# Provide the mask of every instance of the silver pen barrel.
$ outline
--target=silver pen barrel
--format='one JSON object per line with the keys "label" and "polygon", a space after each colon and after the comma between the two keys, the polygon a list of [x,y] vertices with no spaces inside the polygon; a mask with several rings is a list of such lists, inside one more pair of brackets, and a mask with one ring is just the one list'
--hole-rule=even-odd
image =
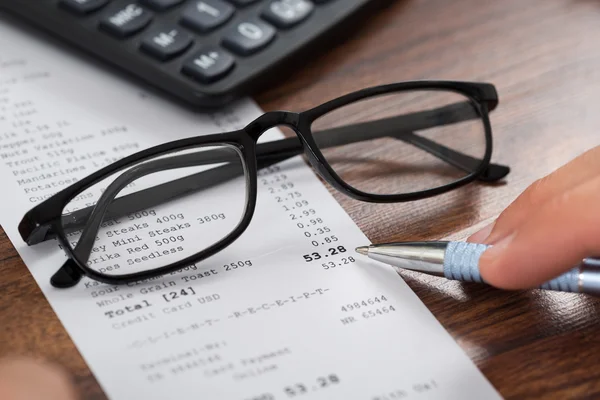
{"label": "silver pen barrel", "polygon": [[600,296],[600,260],[596,259],[585,259],[582,263],[578,268],[578,284],[579,292]]}
{"label": "silver pen barrel", "polygon": [[[479,259],[481,255],[489,246],[480,244],[461,242],[408,242],[404,243],[393,243],[360,247],[355,250],[373,259],[400,268],[460,281],[485,283],[479,272]],[[600,259],[589,258],[582,261],[579,265],[562,275],[540,286],[541,289],[566,292],[575,292],[591,294],[600,296]]]}
{"label": "silver pen barrel", "polygon": [[374,245],[357,248],[356,251],[367,256],[372,259],[378,261],[400,268],[419,272],[437,276],[444,276],[444,258],[448,242],[407,242],[405,243],[394,243],[378,245]]}

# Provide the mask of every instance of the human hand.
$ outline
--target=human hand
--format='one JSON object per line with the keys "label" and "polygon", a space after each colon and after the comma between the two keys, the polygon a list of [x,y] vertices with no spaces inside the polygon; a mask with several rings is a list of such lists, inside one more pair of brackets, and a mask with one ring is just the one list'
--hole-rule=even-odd
{"label": "human hand", "polygon": [[39,361],[20,358],[16,359],[11,358],[0,360],[0,399],[5,400],[73,400],[77,399],[74,388],[71,385],[67,376],[63,371],[54,366]]}
{"label": "human hand", "polygon": [[484,280],[491,285],[505,289],[522,289],[535,287],[571,269],[587,257],[600,257],[600,147],[596,147],[580,156],[546,177],[535,182],[520,195],[499,217],[495,222],[470,237],[467,241],[492,245],[493,247],[485,251],[480,259],[480,271]]}

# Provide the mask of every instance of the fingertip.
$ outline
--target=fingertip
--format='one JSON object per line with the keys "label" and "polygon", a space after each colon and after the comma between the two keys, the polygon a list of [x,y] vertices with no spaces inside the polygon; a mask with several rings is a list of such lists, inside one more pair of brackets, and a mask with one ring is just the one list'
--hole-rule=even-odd
{"label": "fingertip", "polygon": [[494,221],[475,233],[470,236],[467,240],[467,242],[476,243],[484,243],[485,239],[489,236],[493,229],[495,224],[495,221]]}
{"label": "fingertip", "polygon": [[485,282],[497,288],[509,290],[521,289],[519,278],[510,273],[513,268],[506,268],[503,261],[510,250],[510,246],[513,240],[514,234],[505,238],[495,245],[491,246],[480,256],[479,264],[480,274]]}
{"label": "fingertip", "polygon": [[[78,398],[76,391],[67,372],[59,366],[41,360],[18,357],[13,358],[5,358],[0,360],[0,398],[20,400],[43,398],[47,400],[74,400]],[[30,384],[35,381],[35,385]]]}

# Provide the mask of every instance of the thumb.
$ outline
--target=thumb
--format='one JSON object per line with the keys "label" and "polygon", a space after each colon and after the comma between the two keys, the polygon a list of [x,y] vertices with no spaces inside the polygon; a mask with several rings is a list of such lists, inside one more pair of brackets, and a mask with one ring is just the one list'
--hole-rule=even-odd
{"label": "thumb", "polygon": [[484,252],[480,259],[480,268],[483,279],[491,285],[506,289],[523,289],[537,286],[569,270],[579,264],[584,258],[600,255],[600,206],[598,202],[600,195],[600,176],[574,188],[556,197],[531,213],[520,225],[496,242],[494,246]]}
{"label": "thumb", "polygon": [[54,366],[33,360],[18,358],[20,359],[6,359],[0,360],[0,400],[73,400],[77,399],[74,388],[71,385],[67,376],[63,371]]}

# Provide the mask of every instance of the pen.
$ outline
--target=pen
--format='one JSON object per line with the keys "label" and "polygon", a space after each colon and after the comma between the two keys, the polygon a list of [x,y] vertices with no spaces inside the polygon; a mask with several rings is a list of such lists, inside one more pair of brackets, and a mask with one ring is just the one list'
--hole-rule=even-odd
{"label": "pen", "polygon": [[[485,283],[481,277],[478,264],[481,254],[490,246],[481,244],[462,242],[449,242],[437,241],[435,242],[411,242],[389,243],[366,246],[356,248],[357,252],[375,260],[400,268],[460,281]],[[583,260],[580,264],[562,275],[540,286],[539,289],[600,295],[600,259],[587,258]]]}

